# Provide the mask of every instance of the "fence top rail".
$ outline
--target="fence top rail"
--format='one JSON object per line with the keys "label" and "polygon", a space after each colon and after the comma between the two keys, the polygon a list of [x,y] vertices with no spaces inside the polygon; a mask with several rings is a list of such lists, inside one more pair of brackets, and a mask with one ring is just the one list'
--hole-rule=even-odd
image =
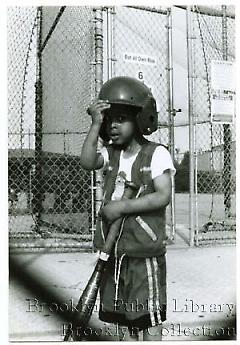
{"label": "fence top rail", "polygon": [[[212,7],[204,6],[197,6],[193,5],[195,6],[191,6],[191,10],[194,11],[198,11],[198,13],[206,15],[213,16],[222,17],[223,15],[222,11],[218,9]],[[235,19],[235,13],[227,9],[227,11],[226,16],[230,18]],[[187,8],[187,6],[185,5],[174,5],[174,7],[180,8],[186,10]]]}
{"label": "fence top rail", "polygon": [[160,8],[147,6],[139,6],[127,5],[129,6],[124,6],[124,7],[136,9],[141,10],[147,11],[155,13],[164,14],[162,15],[167,15],[169,13],[169,9]]}

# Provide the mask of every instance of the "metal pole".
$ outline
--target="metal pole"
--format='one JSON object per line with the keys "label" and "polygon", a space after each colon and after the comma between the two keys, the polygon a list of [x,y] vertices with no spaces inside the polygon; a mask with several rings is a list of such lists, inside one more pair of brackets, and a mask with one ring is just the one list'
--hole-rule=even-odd
{"label": "metal pole", "polygon": [[[175,112],[174,108],[173,89],[173,70],[172,47],[172,13],[169,7],[167,17],[167,39],[168,45],[167,49],[168,63],[167,72],[168,70],[168,112],[169,134],[169,144],[170,152],[174,162],[175,151],[174,132],[174,118]],[[175,180],[173,176],[171,178],[172,185],[171,192],[171,229],[170,233],[171,241],[174,241],[175,237],[175,230],[176,226],[175,215]]]}
{"label": "metal pole", "polygon": [[[94,183],[94,173],[95,172],[91,171],[91,230],[91,239],[93,244],[94,237],[94,233],[95,229],[94,224],[95,226],[95,211],[94,202],[95,198]],[[92,250],[94,249],[92,246]]]}
{"label": "metal pole", "polygon": [[37,7],[38,25],[38,30],[37,53],[36,76],[35,104],[36,110],[35,133],[35,157],[34,192],[34,197],[33,212],[36,218],[36,230],[38,230],[40,225],[41,216],[42,210],[42,197],[43,193],[42,186],[42,95],[42,54],[41,50],[42,36],[42,7]]}
{"label": "metal pole", "polygon": [[111,79],[115,74],[115,63],[116,59],[115,58],[115,14],[116,14],[114,5],[111,7],[106,7],[107,15],[107,36],[106,34],[107,40],[106,48],[107,54],[107,79]]}
{"label": "metal pole", "polygon": [[[195,174],[194,175],[195,179],[194,183],[195,181],[195,228],[194,233],[195,245],[198,246],[199,244],[199,226],[198,217],[199,219],[198,210],[198,186],[197,184],[198,180],[197,176],[198,168],[198,158],[196,150],[196,148],[194,149],[195,155],[195,161],[194,159],[195,167],[195,171],[194,169]],[[194,132],[196,132],[196,123],[194,124],[195,130]]]}
{"label": "metal pole", "polygon": [[[232,141],[231,134],[231,129],[229,124],[223,124],[223,145],[224,155],[223,178],[224,200],[225,212],[225,216],[230,218],[231,214],[231,139]],[[223,60],[228,61],[228,52],[227,29],[227,21],[226,8],[225,4],[222,7],[222,42],[223,56]]]}
{"label": "metal pole", "polygon": [[66,132],[64,130],[63,135],[63,151],[65,156],[66,152],[66,141],[65,143],[66,139],[65,136]]}
{"label": "metal pole", "polygon": [[[196,142],[197,136],[197,128],[198,120],[196,112],[195,112],[193,108],[193,140],[194,170],[193,174],[194,178],[194,222],[195,220],[194,226],[194,230],[192,230],[194,238],[194,243],[197,247],[199,245],[198,230],[199,223],[198,222],[198,169],[198,155]],[[192,68],[193,74],[193,78],[195,77],[196,65],[195,55],[192,54],[193,58]],[[195,25],[193,25],[192,30],[192,39],[196,39]],[[196,84],[194,83],[194,79],[192,79],[193,81],[193,95],[197,94],[196,93]],[[196,51],[196,48],[194,44],[193,47],[193,51]],[[192,44],[193,43],[197,42],[192,40]],[[194,11],[195,7],[193,7],[192,11]]]}
{"label": "metal pole", "polygon": [[111,79],[112,77],[112,23],[111,16],[112,8],[107,7],[107,79]]}
{"label": "metal pole", "polygon": [[[102,86],[103,80],[103,12],[102,8],[98,9],[94,9],[95,15],[95,97],[97,97],[99,93]],[[96,213],[98,212],[101,205],[103,195],[102,190],[102,180],[103,180],[101,171],[97,169],[96,174]],[[100,139],[99,138],[98,145],[98,149],[102,149],[102,143]]]}
{"label": "metal pole", "polygon": [[116,60],[117,62],[116,55],[116,30],[115,32],[116,24],[116,8],[114,5],[112,8],[112,17],[111,15],[112,20],[111,25],[112,23],[112,28],[111,26],[112,32],[112,43],[111,41],[112,47],[112,76],[113,78],[116,74]]}
{"label": "metal pole", "polygon": [[30,127],[28,130],[28,148],[30,151],[31,147],[31,136]]}
{"label": "metal pole", "polygon": [[188,106],[189,128],[189,165],[190,163],[189,170],[189,229],[190,233],[189,242],[190,246],[194,246],[194,134],[193,111],[193,66],[192,57],[193,59],[192,50],[192,38],[193,40],[192,31],[192,16],[191,7],[187,6],[186,16],[187,32],[187,54],[188,76]]}

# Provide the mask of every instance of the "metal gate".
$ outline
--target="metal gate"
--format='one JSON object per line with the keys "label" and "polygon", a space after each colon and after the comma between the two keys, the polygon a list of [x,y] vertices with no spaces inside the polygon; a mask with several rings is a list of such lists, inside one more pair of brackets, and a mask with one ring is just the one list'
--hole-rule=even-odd
{"label": "metal gate", "polygon": [[[158,119],[158,130],[148,137],[149,140],[166,145],[169,149],[174,160],[174,125],[173,120],[174,116],[173,99],[172,36],[172,15],[171,8],[138,6],[132,6],[124,7],[117,6],[106,8],[103,15],[104,23],[104,29],[107,33],[104,37],[103,66],[103,82],[115,76],[126,75],[143,81],[152,91],[157,103]],[[174,178],[172,178],[172,200],[167,210],[167,231],[170,244],[174,242],[175,234],[175,189]]]}
{"label": "metal gate", "polygon": [[[189,51],[188,49],[190,87],[191,91],[189,95],[190,141],[190,196],[192,195],[191,203],[190,222],[191,229],[190,244],[201,245],[228,244],[235,243],[236,237],[236,209],[235,200],[236,196],[235,179],[236,175],[235,170],[236,148],[235,125],[234,118],[231,124],[222,124],[213,121],[211,102],[211,64],[213,60],[222,61],[235,61],[235,22],[234,9],[227,6],[216,6],[206,9],[198,6],[188,7],[187,19],[188,23],[188,35]],[[225,91],[225,93],[233,100],[235,96],[233,91]]]}

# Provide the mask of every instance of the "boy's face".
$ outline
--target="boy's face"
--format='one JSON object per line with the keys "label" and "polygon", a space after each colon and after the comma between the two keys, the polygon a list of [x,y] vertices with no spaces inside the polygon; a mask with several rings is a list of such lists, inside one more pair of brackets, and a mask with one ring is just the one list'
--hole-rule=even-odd
{"label": "boy's face", "polygon": [[111,108],[105,112],[105,116],[106,122],[107,132],[114,145],[126,145],[131,142],[135,135],[137,130],[135,118],[136,118],[136,110],[128,106],[124,105],[111,105]]}

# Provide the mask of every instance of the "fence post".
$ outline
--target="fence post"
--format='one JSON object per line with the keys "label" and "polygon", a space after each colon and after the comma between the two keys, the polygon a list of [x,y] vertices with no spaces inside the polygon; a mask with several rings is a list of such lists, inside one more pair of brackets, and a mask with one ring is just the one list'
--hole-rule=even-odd
{"label": "fence post", "polygon": [[[199,207],[198,202],[198,163],[197,140],[197,129],[198,117],[194,107],[194,98],[196,94],[196,83],[195,85],[196,79],[196,67],[195,54],[196,53],[192,53],[193,59],[192,64],[193,68],[192,73],[193,80],[192,78],[193,92],[193,107],[192,111],[193,111],[192,115],[193,119],[193,132],[192,130],[193,136],[193,174],[194,194],[193,198],[194,206],[193,210],[194,214],[194,229],[192,230],[193,234],[193,239],[194,243],[192,243],[196,246],[199,246],[199,216],[198,211]],[[196,50],[196,28],[194,24],[192,28],[192,33],[193,51],[195,52]],[[196,11],[196,7],[194,5],[192,13],[195,15]],[[193,21],[193,16],[192,19]]]}
{"label": "fence post", "polygon": [[[223,124],[223,144],[224,154],[223,177],[224,200],[225,216],[230,217],[231,215],[231,130],[229,124]],[[222,42],[223,56],[223,60],[228,61],[228,52],[227,29],[227,20],[226,5],[222,5]]]}
{"label": "fence post", "polygon": [[107,14],[107,50],[107,79],[111,79],[113,76],[113,33],[113,15],[114,11],[113,7],[108,7],[106,8]]}
{"label": "fence post", "polygon": [[194,139],[194,132],[193,109],[193,65],[192,58],[193,60],[192,49],[192,41],[193,37],[192,26],[192,17],[191,6],[187,6],[186,16],[187,38],[187,54],[188,76],[188,106],[189,128],[189,176],[189,224],[190,236],[189,240],[190,242],[190,246],[194,246],[194,230],[195,232],[194,225]]}
{"label": "fence post", "polygon": [[[95,16],[95,97],[97,97],[99,93],[102,86],[103,80],[103,12],[102,8],[96,8],[95,10],[94,8]],[[96,173],[96,213],[98,212],[101,205],[102,199],[103,198],[102,193],[102,174],[100,170],[97,170]],[[98,144],[98,149],[102,149],[102,143],[99,139]]]}
{"label": "fence post", "polygon": [[35,164],[34,185],[33,194],[34,192],[33,201],[33,212],[36,218],[36,229],[38,232],[40,224],[42,209],[42,197],[43,193],[42,184],[42,162],[43,164],[42,155],[42,53],[41,49],[42,39],[42,8],[41,6],[37,8],[38,23],[37,48],[36,76],[35,99],[35,109],[36,113],[35,124]]}
{"label": "fence post", "polygon": [[[168,41],[167,47],[168,65],[167,69],[168,75],[167,79],[168,85],[168,114],[169,136],[169,144],[170,152],[174,162],[175,151],[174,132],[174,118],[175,112],[174,108],[173,89],[173,71],[172,48],[172,15],[171,8],[168,8],[167,17],[167,43]],[[176,225],[175,216],[175,180],[173,175],[171,179],[172,184],[171,195],[171,221],[170,240],[174,242],[175,236],[175,229]]]}

